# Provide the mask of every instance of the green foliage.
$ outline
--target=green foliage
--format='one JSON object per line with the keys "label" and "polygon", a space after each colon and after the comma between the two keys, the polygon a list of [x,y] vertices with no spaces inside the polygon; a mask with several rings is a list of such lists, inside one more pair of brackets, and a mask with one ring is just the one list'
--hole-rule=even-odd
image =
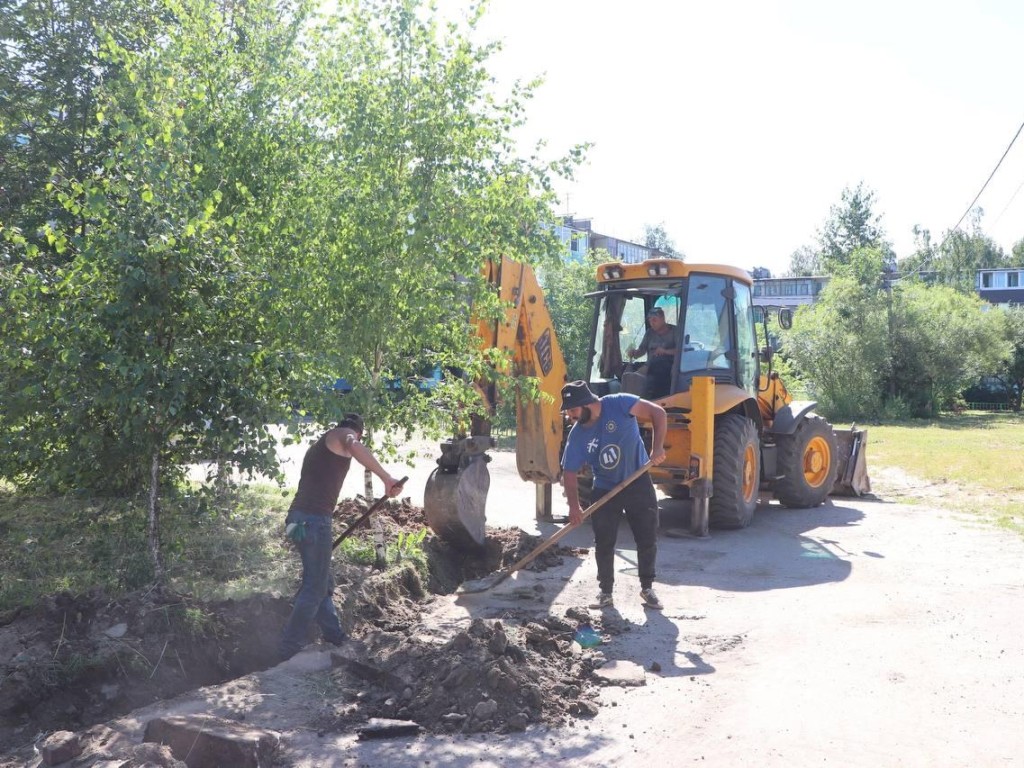
{"label": "green foliage", "polygon": [[1024,237],[1015,243],[1012,249],[1009,266],[1020,266],[1024,267]]}
{"label": "green foliage", "polygon": [[[144,502],[108,497],[30,497],[8,488],[0,490],[0,536],[5,544],[0,550],[0,612],[19,605],[33,605],[40,596],[65,591],[80,594],[96,587],[115,595],[151,584],[154,572],[146,550],[146,519]],[[282,545],[281,526],[287,501],[278,490],[265,486],[251,486],[201,505],[196,495],[175,495],[166,501],[165,551],[169,585],[176,590],[211,599],[230,597],[257,589],[286,591],[295,570],[292,556]]]}
{"label": "green foliage", "polygon": [[1010,353],[1006,339],[1004,315],[997,311],[986,311],[990,308],[976,296],[966,295],[948,287],[912,284],[892,292],[892,303],[889,391],[900,398],[912,416],[934,415],[942,408],[951,405],[960,392],[984,374],[998,369]]}
{"label": "green foliage", "polygon": [[[71,0],[55,3],[48,0],[14,0],[0,5],[0,98],[0,168],[4,169],[0,192],[0,227],[15,228],[31,251],[54,263],[65,260],[46,238],[46,222],[54,222],[59,230],[82,223],[77,214],[64,208],[46,189],[55,178],[80,181],[92,174],[92,168],[108,147],[103,137],[89,135],[100,84],[118,77],[117,70],[99,56],[103,29],[115,36],[123,47],[136,50],[141,44],[138,34],[153,26],[155,3],[145,0]],[[0,264],[19,261],[25,251],[0,237]]]}
{"label": "green foliage", "polygon": [[395,562],[410,561],[425,574],[427,570],[427,557],[423,545],[429,530],[425,526],[417,531],[399,531],[394,546],[395,553],[394,558]]}
{"label": "green foliage", "polygon": [[674,239],[669,236],[664,225],[664,221],[655,225],[649,224],[644,224],[644,232],[641,241],[646,247],[659,250],[671,257],[681,260],[685,260],[685,254],[676,247]]}
{"label": "green foliage", "polygon": [[834,420],[856,420],[929,416],[952,404],[961,391],[986,372],[995,371],[1010,354],[1004,314],[989,309],[982,301],[944,286],[929,286],[912,282],[884,291],[866,285],[855,273],[832,279],[815,304],[801,309],[795,314],[793,330],[783,334],[785,354],[806,380],[811,395],[820,401],[822,410]]}
{"label": "green foliage", "polygon": [[823,274],[820,255],[814,248],[804,245],[794,250],[790,257],[790,263],[787,276],[799,277],[802,276],[815,276]]}
{"label": "green foliage", "polygon": [[883,294],[862,285],[852,277],[837,277],[830,281],[815,304],[802,307],[795,313],[792,330],[782,332],[784,354],[806,382],[809,394],[819,402],[821,411],[834,420],[877,418],[882,406],[882,382],[888,373],[890,364],[887,343],[886,304]]}
{"label": "green foliage", "polygon": [[[291,422],[296,404],[317,423],[330,422],[345,410],[360,410],[381,434],[440,427],[448,418],[443,402],[467,402],[471,391],[457,381],[431,394],[389,391],[388,381],[404,381],[437,363],[472,371],[482,360],[468,327],[469,305],[482,314],[500,309],[478,273],[485,257],[552,259],[560,250],[553,228],[551,176],[571,173],[580,151],[552,161],[518,156],[512,134],[523,121],[531,86],[494,94],[486,63],[494,48],[470,43],[468,30],[436,23],[432,9],[417,0],[343,0],[331,17],[314,17],[306,0],[254,0],[241,5],[205,0],[163,0],[160,14],[103,18],[83,60],[67,59],[71,79],[99,73],[76,108],[83,148],[78,173],[56,174],[3,225],[5,261],[0,266],[0,379],[0,474],[24,487],[58,490],[88,489],[132,494],[148,486],[151,546],[160,540],[160,498],[191,462],[210,461],[217,470],[273,474],[277,457],[269,424]],[[344,400],[326,389],[341,374],[356,387]],[[23,21],[25,39],[47,22],[40,7]],[[8,147],[17,121],[6,115],[0,127]],[[42,218],[49,222],[37,239],[29,232]],[[17,16],[5,8],[4,24]]]}
{"label": "green foliage", "polygon": [[969,232],[959,230],[949,233],[940,244],[935,245],[928,230],[915,227],[916,250],[911,256],[900,261],[899,270],[902,275],[917,275],[932,284],[943,284],[967,294],[975,294],[977,270],[1011,266],[1015,264],[993,240],[981,231],[981,209],[975,209],[971,214]]}
{"label": "green foliage", "polygon": [[1010,353],[1002,364],[997,370],[997,376],[1003,383],[1008,392],[1012,392],[1012,405],[1015,411],[1021,411],[1022,396],[1024,396],[1024,307],[1016,306],[1004,309],[1006,339],[1010,348]]}
{"label": "green foliage", "polygon": [[[864,187],[860,182],[853,190],[848,187],[843,190],[840,203],[831,207],[829,216],[819,233],[820,265],[826,274],[841,274],[849,266],[854,253],[863,249],[875,249],[882,253],[886,264],[892,264],[895,258],[881,225],[881,217],[874,212],[875,196],[874,192]],[[878,277],[872,276],[872,283]]]}

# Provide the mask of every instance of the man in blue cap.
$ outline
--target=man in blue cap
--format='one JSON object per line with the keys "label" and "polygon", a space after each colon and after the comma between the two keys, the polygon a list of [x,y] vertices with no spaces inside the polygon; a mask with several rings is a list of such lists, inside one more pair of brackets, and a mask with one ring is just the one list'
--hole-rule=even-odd
{"label": "man in blue cap", "polygon": [[[578,525],[582,520],[577,474],[588,464],[594,476],[593,503],[647,462],[657,465],[665,460],[664,440],[667,424],[666,411],[659,405],[631,394],[619,393],[597,398],[584,381],[575,381],[563,386],[561,409],[574,423],[568,437],[562,460],[564,492],[569,505],[569,524]],[[621,517],[625,514],[636,542],[642,603],[648,608],[661,609],[662,605],[653,589],[657,548],[658,510],[656,493],[649,474],[644,473],[590,516],[594,534],[600,592],[593,607],[603,608],[613,605],[614,563],[616,538]],[[653,424],[652,450],[649,458],[639,430],[638,417]]]}

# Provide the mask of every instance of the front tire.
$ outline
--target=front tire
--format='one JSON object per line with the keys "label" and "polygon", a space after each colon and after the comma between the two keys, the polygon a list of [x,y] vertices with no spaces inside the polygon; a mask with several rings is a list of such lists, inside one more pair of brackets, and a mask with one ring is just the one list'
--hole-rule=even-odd
{"label": "front tire", "polygon": [[836,438],[831,425],[818,415],[811,415],[802,420],[793,435],[782,435],[777,438],[777,465],[781,478],[775,482],[773,490],[775,496],[783,506],[794,508],[805,508],[817,506],[824,502],[834,485],[838,468],[838,451]]}
{"label": "front tire", "polygon": [[760,479],[760,449],[757,429],[753,421],[739,414],[731,413],[718,418],[715,425],[713,477],[713,494],[709,503],[709,523],[717,528],[732,529],[744,528],[750,525],[757,505]]}

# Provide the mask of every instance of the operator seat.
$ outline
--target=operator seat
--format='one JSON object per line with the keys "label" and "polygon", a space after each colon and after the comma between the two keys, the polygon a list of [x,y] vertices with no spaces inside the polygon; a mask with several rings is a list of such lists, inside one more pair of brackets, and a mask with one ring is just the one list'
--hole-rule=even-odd
{"label": "operator seat", "polygon": [[621,381],[621,392],[644,397],[647,389],[647,375],[638,371],[627,371],[622,374]]}

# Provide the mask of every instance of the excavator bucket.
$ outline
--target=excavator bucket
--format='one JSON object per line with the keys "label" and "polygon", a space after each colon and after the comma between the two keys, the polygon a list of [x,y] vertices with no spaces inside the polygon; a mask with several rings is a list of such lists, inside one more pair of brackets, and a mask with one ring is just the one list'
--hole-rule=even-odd
{"label": "excavator bucket", "polygon": [[485,545],[486,530],[485,505],[489,487],[489,474],[486,455],[471,457],[458,471],[447,471],[440,466],[432,472],[425,486],[424,499],[424,509],[428,525],[439,537],[457,547],[467,549],[480,548]]}
{"label": "excavator bucket", "polygon": [[847,430],[834,430],[838,451],[838,470],[831,494],[842,496],[860,496],[870,492],[871,488],[866,463],[867,430],[854,427]]}

